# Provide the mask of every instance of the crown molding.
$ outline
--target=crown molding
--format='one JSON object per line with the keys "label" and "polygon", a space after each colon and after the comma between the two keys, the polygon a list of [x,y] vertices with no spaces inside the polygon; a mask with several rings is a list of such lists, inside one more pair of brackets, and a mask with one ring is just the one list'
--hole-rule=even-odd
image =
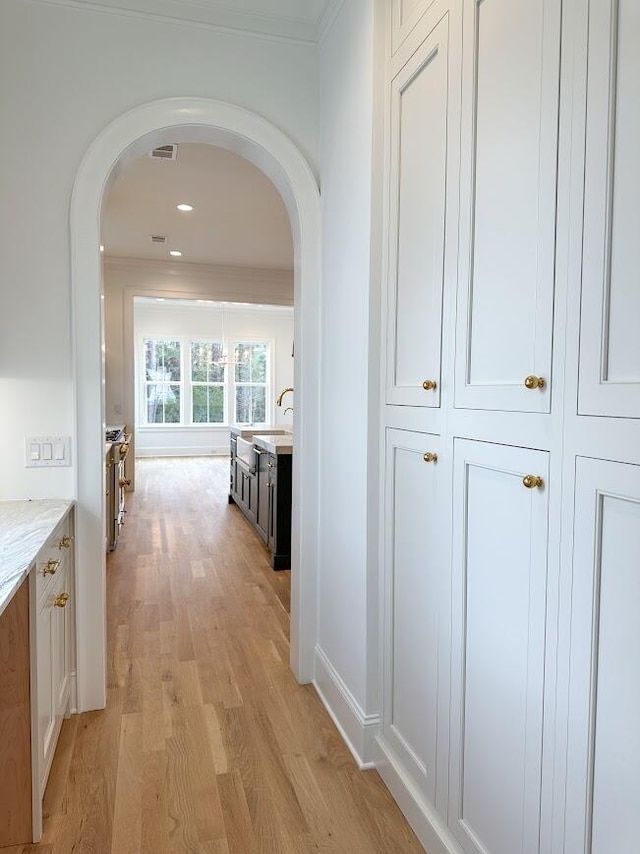
{"label": "crown molding", "polygon": [[114,272],[155,275],[172,278],[191,279],[199,279],[230,282],[250,282],[260,285],[278,284],[290,286],[293,294],[294,273],[292,269],[266,268],[243,266],[230,266],[190,262],[176,263],[169,261],[123,257],[105,256],[103,264],[106,272]]}
{"label": "crown molding", "polygon": [[327,0],[321,13],[318,18],[316,26],[317,34],[317,41],[322,42],[328,34],[335,22],[344,4],[344,0]]}
{"label": "crown molding", "polygon": [[317,44],[319,36],[319,23],[324,17],[324,12],[316,22],[300,18],[272,15],[233,9],[223,4],[207,5],[189,0],[29,0],[33,3],[122,16],[137,19],[153,20],[175,25],[195,26],[244,37],[249,36],[274,41],[291,41],[300,43]]}

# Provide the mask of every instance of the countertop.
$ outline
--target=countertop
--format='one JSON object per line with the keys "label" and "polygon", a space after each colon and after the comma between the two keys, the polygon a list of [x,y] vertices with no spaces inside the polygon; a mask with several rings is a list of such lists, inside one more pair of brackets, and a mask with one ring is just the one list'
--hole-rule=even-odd
{"label": "countertop", "polygon": [[12,500],[0,501],[0,615],[2,613],[28,574],[34,560],[48,538],[73,505],[69,500],[44,499],[40,500]]}
{"label": "countertop", "polygon": [[292,454],[294,441],[292,434],[283,435],[281,434],[269,434],[263,435],[259,434],[255,436],[254,444],[272,454]]}
{"label": "countertop", "polygon": [[230,430],[232,435],[245,439],[250,439],[254,436],[271,435],[276,433],[280,434],[285,430],[286,438],[290,438],[293,432],[293,427],[290,425],[279,425],[257,424],[255,425],[231,425]]}

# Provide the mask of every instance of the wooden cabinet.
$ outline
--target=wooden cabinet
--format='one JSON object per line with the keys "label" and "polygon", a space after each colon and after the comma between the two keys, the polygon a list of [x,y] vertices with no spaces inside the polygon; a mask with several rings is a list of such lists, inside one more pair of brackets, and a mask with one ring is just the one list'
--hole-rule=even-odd
{"label": "wooden cabinet", "polygon": [[[552,350],[555,256],[561,4],[553,0],[533,0],[515,3],[510,0],[465,0],[464,5],[460,248],[455,402],[461,408],[549,413]],[[545,379],[545,388],[526,388],[525,379],[530,376]]]}
{"label": "wooden cabinet", "polygon": [[586,147],[579,398],[579,411],[583,414],[640,418],[640,346],[638,332],[640,317],[640,288],[638,282],[640,215],[640,26],[637,0],[590,0],[590,11],[586,138]]}

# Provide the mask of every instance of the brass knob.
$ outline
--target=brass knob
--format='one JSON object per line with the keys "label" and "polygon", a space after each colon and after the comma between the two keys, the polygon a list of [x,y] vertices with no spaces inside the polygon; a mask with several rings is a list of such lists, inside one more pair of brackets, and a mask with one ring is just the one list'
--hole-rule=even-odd
{"label": "brass knob", "polygon": [[423,458],[425,462],[429,463],[433,463],[437,462],[438,458],[437,454],[432,452],[428,452],[424,454]]}
{"label": "brass knob", "polygon": [[55,607],[62,608],[66,607],[69,600],[69,594],[65,592],[56,597],[53,603]]}
{"label": "brass knob", "polygon": [[57,571],[60,565],[61,560],[49,559],[43,568],[43,576],[54,575]]}
{"label": "brass knob", "polygon": [[124,458],[127,454],[129,450],[129,444],[125,442],[121,444],[119,450],[121,459],[122,458]]}
{"label": "brass knob", "polygon": [[131,479],[127,478],[123,478],[119,479],[119,486],[122,487],[129,487],[131,484]]}
{"label": "brass knob", "polygon": [[422,385],[423,385],[423,389],[429,391],[435,390],[437,387],[437,382],[434,380],[425,380]]}
{"label": "brass knob", "polygon": [[68,535],[64,535],[58,544],[58,549],[70,548],[71,544],[74,538]]}
{"label": "brass knob", "polygon": [[523,484],[527,489],[542,488],[544,484],[542,477],[533,475],[528,475],[523,478]]}
{"label": "brass knob", "polygon": [[533,375],[530,375],[525,379],[524,384],[526,388],[531,390],[536,389],[544,389],[546,386],[546,381],[544,378]]}

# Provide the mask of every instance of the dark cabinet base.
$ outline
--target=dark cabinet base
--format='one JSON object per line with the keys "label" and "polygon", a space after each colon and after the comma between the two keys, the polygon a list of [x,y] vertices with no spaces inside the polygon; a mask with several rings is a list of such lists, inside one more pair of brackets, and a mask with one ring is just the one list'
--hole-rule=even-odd
{"label": "dark cabinet base", "polygon": [[282,570],[289,569],[291,564],[291,512],[292,490],[292,455],[274,455],[256,447],[256,465],[252,468],[248,468],[245,462],[240,462],[236,456],[236,446],[235,439],[232,435],[231,444],[230,491],[228,497],[228,504],[236,504],[268,548],[271,555],[270,562],[273,570]]}

